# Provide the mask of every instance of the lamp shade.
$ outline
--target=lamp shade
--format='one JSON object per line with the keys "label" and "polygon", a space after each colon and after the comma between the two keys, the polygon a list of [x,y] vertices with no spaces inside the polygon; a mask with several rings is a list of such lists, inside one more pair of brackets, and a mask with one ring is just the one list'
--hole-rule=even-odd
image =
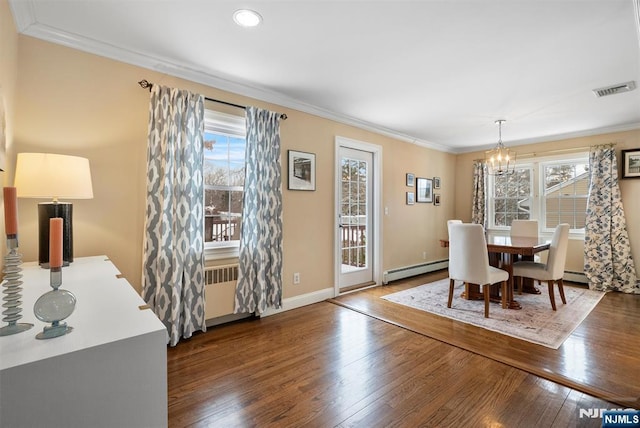
{"label": "lamp shade", "polygon": [[80,157],[45,153],[18,153],[17,160],[14,185],[17,190],[17,196],[24,198],[52,198],[56,200],[60,198],[71,199],[93,199],[92,183],[89,163],[88,159]]}

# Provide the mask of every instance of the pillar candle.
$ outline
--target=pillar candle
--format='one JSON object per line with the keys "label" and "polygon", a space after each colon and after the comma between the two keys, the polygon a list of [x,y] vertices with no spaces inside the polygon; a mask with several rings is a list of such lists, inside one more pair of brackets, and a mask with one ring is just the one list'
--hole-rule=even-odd
{"label": "pillar candle", "polygon": [[3,187],[4,204],[5,224],[5,233],[8,235],[17,235],[17,231],[18,227],[17,222],[17,195],[15,187]]}
{"label": "pillar candle", "polygon": [[55,268],[62,267],[63,263],[62,251],[63,251],[63,218],[50,218],[50,237],[49,241],[50,245],[49,252],[49,260],[50,268]]}

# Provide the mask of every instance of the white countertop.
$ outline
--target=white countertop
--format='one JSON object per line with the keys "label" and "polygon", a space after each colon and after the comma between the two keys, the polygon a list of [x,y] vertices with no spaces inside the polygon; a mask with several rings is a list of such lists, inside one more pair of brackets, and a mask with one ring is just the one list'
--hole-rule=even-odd
{"label": "white countertop", "polygon": [[[22,333],[0,337],[0,370],[6,369],[100,345],[156,331],[167,331],[162,323],[150,309],[140,310],[139,306],[146,304],[143,300],[125,279],[119,279],[115,276],[120,273],[106,256],[76,258],[73,263],[62,269],[62,288],[70,291],[76,296],[77,302],[73,314],[63,321],[73,328],[72,332],[57,338],[38,340],[34,337],[48,324],[40,321],[34,315],[33,308],[35,301],[43,294],[52,290],[49,284],[49,270],[40,268],[36,262],[23,263],[22,306],[22,318],[18,323],[31,323],[35,326]],[[2,326],[7,324],[0,321]]]}

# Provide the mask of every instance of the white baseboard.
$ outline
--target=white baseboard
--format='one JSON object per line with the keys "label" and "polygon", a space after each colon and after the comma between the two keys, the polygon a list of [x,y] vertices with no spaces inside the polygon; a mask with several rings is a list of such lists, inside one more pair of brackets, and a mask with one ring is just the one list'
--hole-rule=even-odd
{"label": "white baseboard", "polygon": [[334,297],[335,292],[334,288],[326,288],[324,289],[309,293],[284,299],[282,303],[282,308],[278,309],[269,308],[260,316],[265,317],[286,311],[326,300]]}

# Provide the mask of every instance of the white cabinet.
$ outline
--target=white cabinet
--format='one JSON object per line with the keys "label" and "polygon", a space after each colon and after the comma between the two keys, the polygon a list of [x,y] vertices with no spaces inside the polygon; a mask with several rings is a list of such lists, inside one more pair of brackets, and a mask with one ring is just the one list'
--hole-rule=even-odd
{"label": "white cabinet", "polygon": [[74,329],[70,334],[47,340],[38,340],[34,337],[47,325],[36,319],[33,313],[33,306],[38,297],[49,290],[49,271],[41,268],[35,263],[23,263],[23,317],[19,322],[33,323],[35,327],[25,332],[0,338],[0,427],[160,427],[167,426],[167,374],[166,355],[167,333],[164,326],[151,310],[139,308],[146,304],[125,279],[117,279],[118,269],[104,256],[78,258],[69,266],[63,268],[62,288],[73,292],[77,299],[75,311],[66,321]]}

